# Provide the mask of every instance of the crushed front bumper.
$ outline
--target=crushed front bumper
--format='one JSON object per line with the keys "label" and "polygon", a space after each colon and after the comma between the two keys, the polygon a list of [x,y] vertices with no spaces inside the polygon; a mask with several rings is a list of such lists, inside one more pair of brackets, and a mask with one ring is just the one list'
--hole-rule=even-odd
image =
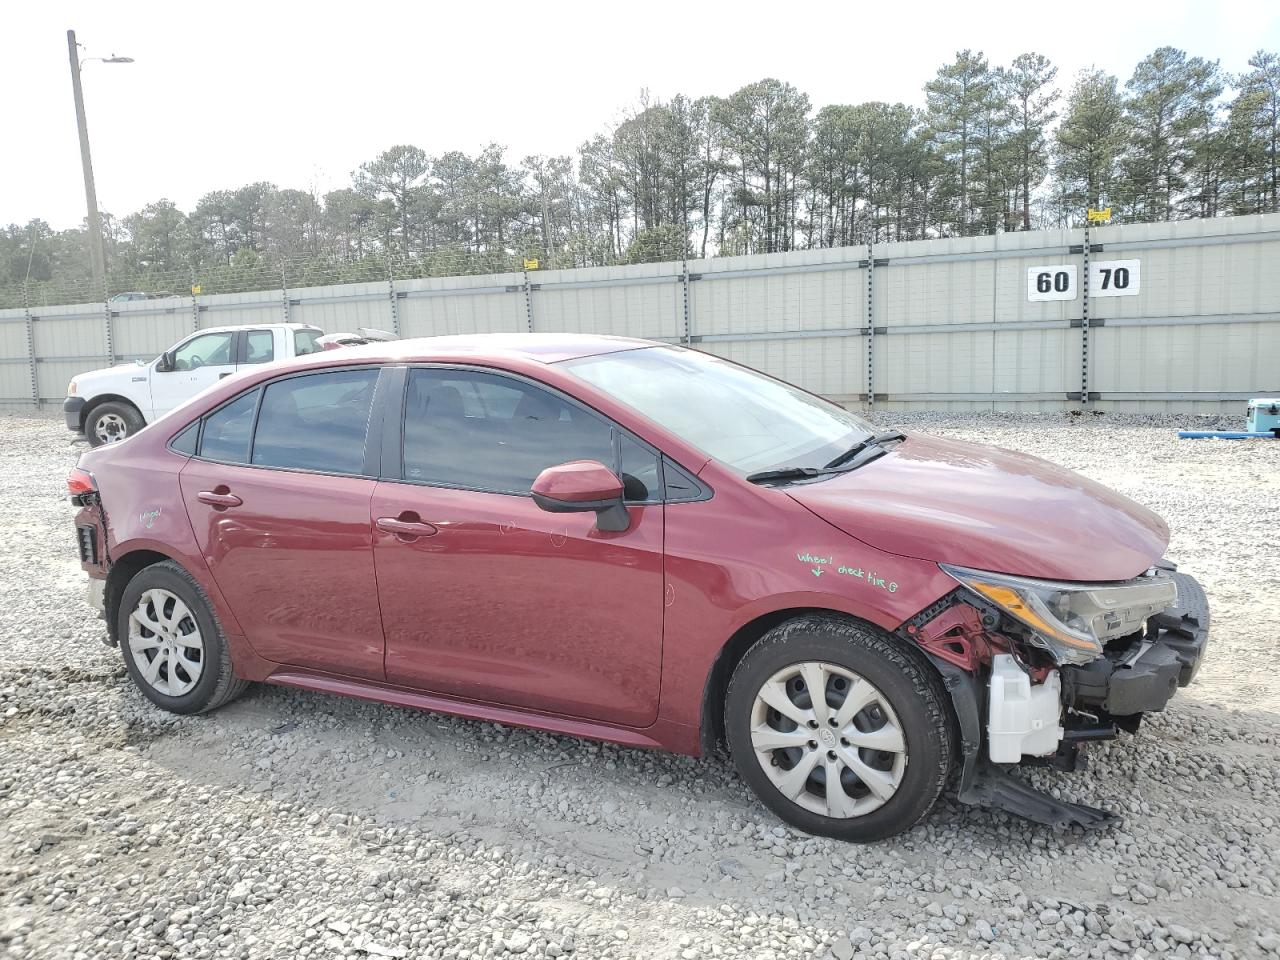
{"label": "crushed front bumper", "polygon": [[83,432],[81,421],[81,414],[86,402],[85,397],[69,396],[64,399],[63,408],[65,421],[68,429],[78,433]]}
{"label": "crushed front bumper", "polygon": [[1198,582],[1191,575],[1169,572],[1179,588],[1176,604],[1148,620],[1146,633],[1140,638],[1131,638],[1125,643],[1108,647],[1104,657],[1084,665],[1061,667],[1064,703],[1073,708],[1088,713],[1104,713],[1112,717],[1126,717],[1162,710],[1178,688],[1187,686],[1197,674],[1207,646],[1210,620],[1206,596]]}
{"label": "crushed front bumper", "polygon": [[[1024,757],[1024,762],[1047,762],[1065,769],[1076,769],[1083,741],[1115,737],[1117,728],[1135,730],[1143,713],[1162,710],[1179,687],[1188,685],[1198,673],[1208,642],[1210,620],[1205,592],[1193,577],[1167,568],[1179,587],[1175,605],[1148,619],[1146,633],[1110,650],[1100,660],[1078,667],[1060,667],[1063,706],[1094,719],[1080,723],[1081,717],[1062,716],[1066,727],[1057,758]],[[990,692],[980,676],[929,652],[952,698],[959,730],[962,765],[957,794],[960,802],[994,807],[1040,823],[1061,827],[1076,826],[1091,829],[1118,823],[1119,818],[1108,811],[1058,799],[1011,775],[1012,764],[995,763],[986,754],[983,726]]]}

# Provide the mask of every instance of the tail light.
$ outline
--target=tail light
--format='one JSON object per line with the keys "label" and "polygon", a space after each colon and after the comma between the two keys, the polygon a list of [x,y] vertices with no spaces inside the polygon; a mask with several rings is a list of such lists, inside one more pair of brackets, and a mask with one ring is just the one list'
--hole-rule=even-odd
{"label": "tail light", "polygon": [[68,473],[67,484],[72,503],[78,506],[84,506],[92,496],[96,496],[98,490],[95,478],[90,472],[79,467],[75,467]]}

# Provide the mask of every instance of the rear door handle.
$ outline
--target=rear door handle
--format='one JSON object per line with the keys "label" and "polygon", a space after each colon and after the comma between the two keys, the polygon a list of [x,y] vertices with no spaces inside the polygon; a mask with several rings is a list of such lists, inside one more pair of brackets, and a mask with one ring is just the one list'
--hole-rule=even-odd
{"label": "rear door handle", "polygon": [[228,492],[206,491],[201,491],[197,493],[197,498],[200,502],[217,507],[227,508],[241,505],[243,501],[238,497]]}
{"label": "rear door handle", "polygon": [[438,532],[438,528],[431,524],[419,521],[413,521],[390,517],[382,517],[376,519],[376,525],[378,529],[395,535],[400,538],[408,540],[432,536]]}
{"label": "rear door handle", "polygon": [[219,379],[222,379],[232,375],[232,372],[224,372],[219,374]]}

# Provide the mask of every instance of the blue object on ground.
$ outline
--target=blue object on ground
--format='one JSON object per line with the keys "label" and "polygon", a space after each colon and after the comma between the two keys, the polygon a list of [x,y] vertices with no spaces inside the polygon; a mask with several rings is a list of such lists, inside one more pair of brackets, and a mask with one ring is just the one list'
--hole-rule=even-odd
{"label": "blue object on ground", "polygon": [[1233,440],[1238,439],[1280,439],[1272,432],[1217,431],[1179,431],[1178,436],[1184,439],[1204,439],[1208,438]]}
{"label": "blue object on ground", "polygon": [[1270,398],[1254,398],[1249,401],[1246,428],[1249,432],[1271,431],[1280,429],[1280,396]]}

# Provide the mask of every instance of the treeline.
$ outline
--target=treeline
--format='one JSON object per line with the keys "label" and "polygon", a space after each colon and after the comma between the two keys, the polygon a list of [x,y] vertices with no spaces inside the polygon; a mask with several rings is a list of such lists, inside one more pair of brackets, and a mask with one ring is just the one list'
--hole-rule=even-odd
{"label": "treeline", "polygon": [[[520,257],[537,256],[545,266],[573,266],[848,245],[856,242],[983,234],[1078,224],[1088,207],[1111,206],[1118,223],[1280,211],[1280,55],[1259,51],[1239,75],[1177,49],[1163,46],[1144,59],[1125,82],[1100,70],[1082,72],[1063,92],[1055,65],[1034,52],[995,66],[980,52],[963,51],[924,85],[924,107],[876,102],[814,108],[806,94],[777,79],[763,79],[724,97],[642,99],[616,127],[591,138],[572,156],[530,156],[513,163],[496,143],[472,155],[456,151],[433,154],[410,144],[393,147],[353,172],[351,185],[322,195],[263,182],[208,193],[188,212],[163,199],[121,218],[106,215],[108,278],[184,277],[278,263],[415,262],[441,273],[507,268]],[[54,231],[40,220],[0,232],[0,284],[88,279],[83,230]]]}

